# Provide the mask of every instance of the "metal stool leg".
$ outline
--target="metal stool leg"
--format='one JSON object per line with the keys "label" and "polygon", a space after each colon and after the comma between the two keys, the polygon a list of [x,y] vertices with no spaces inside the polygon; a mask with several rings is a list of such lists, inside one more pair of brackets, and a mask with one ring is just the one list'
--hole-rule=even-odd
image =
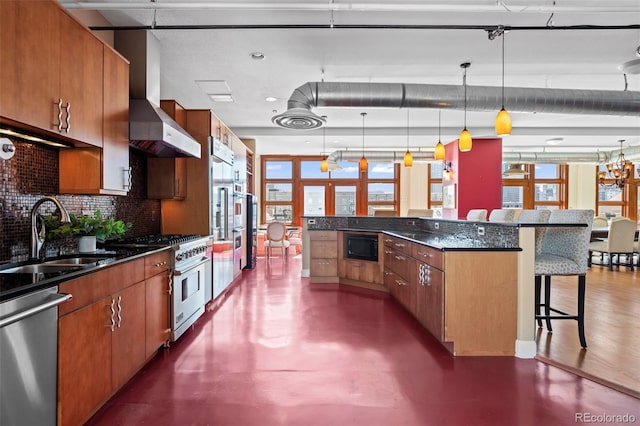
{"label": "metal stool leg", "polygon": [[539,317],[541,314],[541,306],[540,302],[541,292],[541,279],[542,277],[536,274],[535,279],[535,312],[537,319],[536,317],[538,327],[542,329],[542,321]]}
{"label": "metal stool leg", "polygon": [[586,275],[580,275],[578,285],[578,329],[580,342],[582,347],[585,348],[587,347],[584,329],[584,305],[586,281]]}
{"label": "metal stool leg", "polygon": [[550,291],[551,280],[551,276],[547,275],[545,278],[545,302],[544,304],[545,308],[544,310],[546,318],[547,331],[552,333],[551,321],[549,317],[551,313],[550,302],[550,297],[551,289]]}

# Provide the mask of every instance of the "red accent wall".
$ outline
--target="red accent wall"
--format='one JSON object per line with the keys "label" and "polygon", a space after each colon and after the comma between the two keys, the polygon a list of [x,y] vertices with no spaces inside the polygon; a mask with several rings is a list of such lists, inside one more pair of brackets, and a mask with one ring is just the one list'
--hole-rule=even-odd
{"label": "red accent wall", "polygon": [[471,152],[459,152],[457,139],[445,145],[446,154],[445,162],[451,164],[451,172],[449,181],[443,177],[443,191],[447,191],[445,186],[455,185],[455,208],[443,208],[443,217],[451,219],[465,219],[469,209],[486,209],[489,213],[494,209],[499,209],[502,205],[502,138],[474,138]]}

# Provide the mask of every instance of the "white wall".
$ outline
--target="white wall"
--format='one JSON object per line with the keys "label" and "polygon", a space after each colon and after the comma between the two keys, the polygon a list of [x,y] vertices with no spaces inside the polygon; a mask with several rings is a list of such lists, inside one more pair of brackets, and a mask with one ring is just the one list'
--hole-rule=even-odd
{"label": "white wall", "polygon": [[427,197],[428,167],[426,162],[414,162],[413,166],[408,168],[401,164],[400,167],[400,216],[405,216],[408,209],[428,209],[428,203]]}

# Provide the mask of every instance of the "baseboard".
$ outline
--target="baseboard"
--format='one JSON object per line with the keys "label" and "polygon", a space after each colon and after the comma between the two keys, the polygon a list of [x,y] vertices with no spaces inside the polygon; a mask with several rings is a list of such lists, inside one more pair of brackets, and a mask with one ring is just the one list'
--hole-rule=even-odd
{"label": "baseboard", "polygon": [[526,359],[531,359],[535,357],[537,353],[537,345],[534,339],[529,341],[525,340],[516,340],[515,351],[515,357]]}

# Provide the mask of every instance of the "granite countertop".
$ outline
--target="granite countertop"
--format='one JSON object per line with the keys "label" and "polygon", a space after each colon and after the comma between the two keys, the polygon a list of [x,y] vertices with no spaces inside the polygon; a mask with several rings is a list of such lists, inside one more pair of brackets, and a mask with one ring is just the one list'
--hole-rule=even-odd
{"label": "granite countertop", "polygon": [[385,234],[406,239],[410,241],[422,244],[443,251],[465,251],[469,250],[478,251],[521,251],[520,247],[510,248],[500,247],[481,240],[475,239],[462,235],[450,235],[446,236],[433,234],[428,232],[402,231],[384,231]]}
{"label": "granite countertop", "polygon": [[[95,272],[125,262],[168,249],[170,247],[141,247],[141,248],[111,251],[103,250],[98,250],[94,253],[86,254],[69,254],[61,257],[76,257],[100,255],[95,264],[79,268],[52,272],[30,273],[0,273],[0,301],[5,301],[26,294],[61,284],[62,282]],[[0,265],[0,271],[34,263],[29,261],[10,263]]]}

